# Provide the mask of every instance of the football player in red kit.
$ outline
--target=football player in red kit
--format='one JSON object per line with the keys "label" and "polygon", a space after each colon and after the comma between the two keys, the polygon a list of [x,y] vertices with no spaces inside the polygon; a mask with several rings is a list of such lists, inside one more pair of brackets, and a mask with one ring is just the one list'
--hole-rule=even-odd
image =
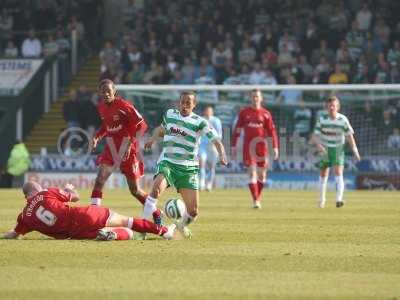
{"label": "football player in red kit", "polygon": [[261,208],[260,198],[263,187],[266,180],[266,174],[268,166],[268,145],[265,137],[272,137],[272,143],[274,155],[274,160],[277,160],[279,156],[279,143],[273,119],[271,113],[261,105],[263,99],[262,92],[257,89],[251,91],[250,95],[251,99],[251,106],[245,107],[239,112],[238,119],[233,132],[232,141],[232,153],[235,158],[237,141],[242,130],[244,131],[243,154],[243,163],[248,167],[249,181],[249,188],[252,196],[254,208]]}
{"label": "football player in red kit", "polygon": [[23,210],[19,215],[17,219],[17,224],[15,228],[6,233],[3,237],[9,239],[18,237],[32,231],[36,231],[56,239],[86,239],[113,240],[124,240],[131,239],[133,235],[132,230],[139,232],[147,232],[159,235],[166,239],[172,239],[176,226],[173,224],[168,227],[157,225],[147,220],[124,216],[114,212],[107,208],[95,205],[84,206],[82,207],[68,205],[68,202],[75,202],[79,200],[79,196],[72,185],[67,185],[64,189],[52,188],[44,189],[36,182],[29,181],[23,185],[23,191],[27,203]]}
{"label": "football player in red kit", "polygon": [[[101,205],[102,197],[102,191],[105,183],[116,167],[120,168],[121,172],[125,175],[131,194],[144,204],[148,195],[139,186],[139,179],[143,176],[144,170],[144,164],[138,157],[137,152],[138,142],[136,138],[143,135],[147,128],[147,125],[143,118],[131,103],[116,95],[116,90],[113,82],[108,79],[103,79],[99,85],[99,93],[101,100],[98,106],[98,111],[102,121],[102,125],[93,138],[92,144],[93,150],[102,138],[106,138],[106,145],[104,151],[98,157],[95,163],[99,165],[99,171],[92,191],[91,202],[94,205]],[[161,214],[158,209],[153,216],[156,223],[161,224]]]}

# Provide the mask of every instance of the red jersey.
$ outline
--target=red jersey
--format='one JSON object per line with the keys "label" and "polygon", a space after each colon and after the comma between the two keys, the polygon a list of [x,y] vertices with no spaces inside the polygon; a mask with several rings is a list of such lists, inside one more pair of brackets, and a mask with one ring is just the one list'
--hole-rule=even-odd
{"label": "red jersey", "polygon": [[27,199],[27,203],[22,212],[18,217],[15,231],[19,234],[25,234],[31,231],[38,231],[46,235],[61,239],[69,237],[70,222],[69,218],[71,207],[65,204],[71,200],[71,194],[63,190],[55,188],[49,188],[38,193],[34,196]]}
{"label": "red jersey", "polygon": [[116,147],[118,149],[124,137],[129,137],[134,145],[136,138],[136,134],[139,132],[143,132],[147,129],[147,125],[141,115],[130,102],[127,101],[120,97],[116,97],[110,104],[106,104],[102,99],[98,105],[98,110],[102,123],[101,127],[96,134],[97,138],[112,137]]}
{"label": "red jersey", "polygon": [[49,188],[38,193],[34,196],[27,199],[27,203],[23,210],[19,215],[17,219],[17,224],[14,230],[18,234],[23,235],[32,231],[37,231],[48,236],[58,239],[77,238],[95,238],[97,230],[106,226],[106,221],[109,216],[109,209],[102,207],[93,206],[79,207],[70,207],[66,202],[70,202],[72,195],[66,191],[56,188]]}
{"label": "red jersey", "polygon": [[279,143],[278,138],[272,116],[268,110],[264,108],[256,109],[252,107],[244,107],[239,113],[238,119],[233,132],[232,142],[232,146],[236,146],[238,139],[240,135],[240,130],[243,129],[244,131],[244,146],[249,145],[252,139],[258,137],[272,137],[273,148],[279,148]]}

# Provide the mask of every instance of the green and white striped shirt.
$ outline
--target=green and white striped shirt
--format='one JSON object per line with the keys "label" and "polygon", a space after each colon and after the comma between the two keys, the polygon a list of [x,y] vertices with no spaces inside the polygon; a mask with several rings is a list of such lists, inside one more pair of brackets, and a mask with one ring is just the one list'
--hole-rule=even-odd
{"label": "green and white striped shirt", "polygon": [[347,118],[345,115],[338,113],[335,119],[331,119],[328,112],[324,112],[318,116],[314,131],[314,133],[320,137],[321,144],[326,147],[337,147],[345,145],[345,136],[355,133]]}
{"label": "green and white striped shirt", "polygon": [[185,117],[180,114],[179,110],[175,109],[170,109],[163,115],[162,125],[165,130],[165,134],[163,140],[163,149],[158,162],[166,161],[183,166],[198,166],[198,150],[200,137],[204,135],[211,141],[218,137],[218,135],[205,119],[193,113]]}

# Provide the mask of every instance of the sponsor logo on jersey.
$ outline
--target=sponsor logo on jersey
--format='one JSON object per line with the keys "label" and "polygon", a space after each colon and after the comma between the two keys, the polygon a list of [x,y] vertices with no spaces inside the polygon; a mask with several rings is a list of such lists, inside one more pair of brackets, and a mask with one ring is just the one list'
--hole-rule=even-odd
{"label": "sponsor logo on jersey", "polygon": [[111,133],[116,132],[117,132],[122,129],[122,125],[120,124],[117,126],[107,126],[107,131],[109,132],[113,132]]}
{"label": "sponsor logo on jersey", "polygon": [[177,135],[187,136],[187,133],[184,131],[178,128],[171,127],[170,130],[171,133]]}
{"label": "sponsor logo on jersey", "polygon": [[247,126],[251,128],[259,128],[263,127],[263,124],[262,123],[250,122],[249,122]]}

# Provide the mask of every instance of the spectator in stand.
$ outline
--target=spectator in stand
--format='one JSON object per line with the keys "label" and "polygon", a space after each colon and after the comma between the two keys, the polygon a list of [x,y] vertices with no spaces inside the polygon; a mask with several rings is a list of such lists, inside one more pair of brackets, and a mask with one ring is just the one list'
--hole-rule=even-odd
{"label": "spectator in stand", "polygon": [[173,55],[167,55],[167,59],[166,66],[168,70],[168,72],[172,73],[180,66]]}
{"label": "spectator in stand", "polygon": [[345,84],[349,83],[349,79],[347,74],[341,70],[341,65],[336,63],[334,71],[329,77],[328,82],[330,84]]}
{"label": "spectator in stand", "polygon": [[77,96],[77,92],[75,89],[71,89],[69,93],[69,98],[63,105],[63,117],[66,122],[68,127],[80,127],[81,125],[79,122],[79,113],[80,109],[78,100]]}
{"label": "spectator in stand", "polygon": [[388,138],[388,148],[391,149],[396,149],[400,150],[400,130],[399,128],[395,128],[394,127],[393,132]]}
{"label": "spectator in stand", "polygon": [[78,18],[76,15],[72,15],[70,18],[70,22],[69,22],[67,27],[69,32],[71,32],[74,30],[76,30],[77,34],[78,46],[81,48],[85,48],[86,46],[84,38],[85,33],[85,29],[83,24]]}
{"label": "spectator in stand", "polygon": [[[126,49],[122,52],[122,56],[121,59],[123,68],[125,72],[129,72],[134,63],[139,63],[139,65],[142,61],[142,54],[139,50],[138,46],[136,44],[128,43],[128,45]],[[107,56],[108,55],[112,56],[108,59],[113,59],[118,60],[117,55],[118,57],[118,53],[116,52],[111,51],[107,50],[108,51],[105,51],[110,53],[105,55]]]}
{"label": "spectator in stand", "polygon": [[330,64],[334,62],[335,60],[335,55],[332,49],[328,48],[326,40],[324,40],[324,39],[320,41],[320,47],[312,52],[312,57],[311,61],[313,65],[317,65],[320,61],[320,59],[323,55],[325,57],[326,61]]}
{"label": "spectator in stand", "polygon": [[313,67],[308,63],[306,55],[302,54],[299,58],[299,62],[298,66],[301,70],[304,76],[303,83],[310,84],[313,76]]}
{"label": "spectator in stand", "polygon": [[7,58],[17,58],[18,56],[18,48],[17,48],[12,40],[9,40],[5,49],[4,50],[4,57]]}
{"label": "spectator in stand", "polygon": [[[301,102],[303,98],[302,91],[298,90],[282,90],[280,94],[277,99],[278,102],[281,103],[292,105],[297,105]],[[287,84],[294,85],[296,84],[296,80],[294,76],[288,76],[287,80]]]}
{"label": "spectator in stand", "polygon": [[319,32],[317,27],[314,21],[313,20],[309,20],[304,35],[303,39],[300,42],[301,47],[306,55],[309,55],[310,52],[311,54],[313,50],[317,48],[320,39],[319,36]]}
{"label": "spectator in stand", "polygon": [[359,29],[362,31],[367,32],[371,27],[373,16],[370,10],[369,9],[368,4],[366,1],[362,6],[361,10],[359,10],[356,16],[356,19],[359,26]]}
{"label": "spectator in stand", "polygon": [[3,8],[1,13],[0,16],[0,49],[1,49],[3,45],[3,41],[10,39],[12,36],[12,31],[14,23],[14,20],[12,15],[8,12],[6,8]]}
{"label": "spectator in stand", "polygon": [[56,35],[56,42],[58,46],[58,54],[59,72],[59,76],[60,82],[64,85],[65,85],[68,79],[68,72],[70,68],[70,64],[68,60],[70,53],[71,46],[69,40],[64,36],[64,32],[60,29],[58,29]]}
{"label": "spectator in stand", "polygon": [[400,41],[398,40],[397,39],[394,43],[393,47],[388,51],[387,59],[390,64],[393,65],[400,65]]}
{"label": "spectator in stand", "polygon": [[255,48],[251,46],[251,45],[248,41],[244,40],[242,44],[242,48],[239,50],[238,55],[238,60],[240,64],[241,64],[245,63],[250,65],[253,63],[254,63],[256,56],[256,52]]}
{"label": "spectator in stand", "polygon": [[196,78],[200,77],[200,68],[205,68],[206,70],[207,76],[213,78],[215,82],[215,70],[212,64],[210,64],[208,57],[202,57],[200,61],[200,65],[197,65],[195,68],[194,78]]}
{"label": "spectator in stand", "polygon": [[169,84],[178,85],[185,84],[181,70],[178,68],[171,74],[173,75],[169,83]]}
{"label": "spectator in stand", "polygon": [[328,80],[328,76],[331,70],[330,64],[327,61],[325,56],[321,56],[319,60],[319,62],[315,69],[315,70],[319,75],[321,79],[322,82],[326,83]]}
{"label": "spectator in stand", "polygon": [[250,84],[250,80],[251,74],[250,67],[246,64],[245,64],[241,66],[241,69],[239,75],[241,83],[242,84]]}
{"label": "spectator in stand", "polygon": [[126,75],[125,79],[125,83],[130,84],[141,84],[143,83],[144,73],[142,69],[142,68],[138,62],[136,62],[132,64],[132,66],[131,71]]}
{"label": "spectator in stand", "polygon": [[284,30],[283,36],[280,39],[278,45],[279,52],[283,52],[286,45],[288,51],[293,54],[293,53],[297,53],[299,51],[298,44],[294,37],[290,35],[288,30]]}
{"label": "spectator in stand", "polygon": [[225,64],[227,60],[232,59],[233,55],[231,49],[227,48],[223,42],[218,42],[217,47],[213,48],[211,60],[216,72],[216,79],[217,83],[219,83],[223,81],[223,80],[224,74],[223,76]]}
{"label": "spectator in stand", "polygon": [[22,48],[22,56],[26,58],[36,58],[41,56],[42,52],[42,45],[39,39],[35,37],[35,30],[31,29],[27,38],[23,41]]}
{"label": "spectator in stand", "polygon": [[363,46],[365,41],[365,33],[361,31],[358,27],[358,24],[356,20],[353,20],[351,24],[351,29],[346,35],[346,40],[348,45],[351,58],[355,61],[358,60],[361,55]]}
{"label": "spectator in stand", "polygon": [[383,111],[381,122],[378,126],[381,132],[385,138],[389,138],[387,137],[392,133],[394,128],[395,128],[395,125],[393,120],[391,111],[386,109],[386,110]]}
{"label": "spectator in stand", "polygon": [[194,82],[194,78],[195,68],[191,59],[189,58],[185,58],[184,61],[184,63],[181,69],[183,80],[185,84],[193,84]]}
{"label": "spectator in stand", "polygon": [[270,46],[267,46],[266,50],[262,55],[262,61],[267,63],[269,67],[274,68],[277,66],[278,62],[278,56],[275,51],[274,51],[272,46],[268,45]]}
{"label": "spectator in stand", "polygon": [[278,66],[282,68],[283,67],[287,67],[293,64],[294,62],[294,58],[288,48],[286,44],[283,44],[282,49],[279,53],[278,58]]}
{"label": "spectator in stand", "polygon": [[44,43],[43,48],[43,55],[46,57],[52,56],[58,54],[59,50],[58,44],[57,41],[54,40],[54,36],[51,34],[49,34],[48,37],[47,41]]}
{"label": "spectator in stand", "polygon": [[386,49],[390,46],[390,40],[391,31],[389,26],[388,26],[383,18],[379,18],[376,23],[375,27],[374,28],[374,34],[380,42],[382,46]]}
{"label": "spectator in stand", "polygon": [[97,110],[97,101],[98,97],[96,93],[92,93],[88,91],[86,85],[81,85],[78,90],[77,97],[79,105],[79,122],[81,125],[81,127],[88,131],[91,136],[99,124],[99,118]]}
{"label": "spectator in stand", "polygon": [[108,69],[113,69],[115,70],[119,68],[121,58],[121,54],[119,50],[114,47],[111,41],[106,41],[104,47],[101,51],[99,55],[101,63],[101,72],[104,72]]}
{"label": "spectator in stand", "polygon": [[258,61],[254,64],[254,68],[250,75],[249,82],[249,83],[254,85],[261,84],[265,81],[266,77],[266,73],[263,69],[262,71],[261,65]]}

